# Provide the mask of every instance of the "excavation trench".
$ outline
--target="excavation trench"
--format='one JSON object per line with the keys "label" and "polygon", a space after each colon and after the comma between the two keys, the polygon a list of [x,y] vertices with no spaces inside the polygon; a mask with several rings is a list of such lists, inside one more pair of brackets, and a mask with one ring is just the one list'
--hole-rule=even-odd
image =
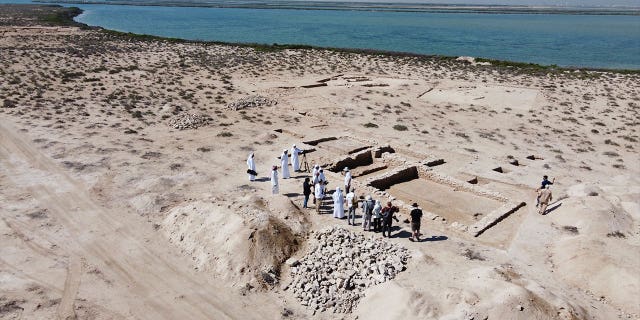
{"label": "excavation trench", "polygon": [[[369,185],[381,190],[386,190],[390,195],[407,204],[415,202],[423,209],[438,215],[451,222],[455,221],[467,225],[475,223],[478,215],[484,216],[501,207],[503,202],[463,190],[450,185],[440,183],[420,176],[417,167],[409,167],[382,176],[369,182]],[[469,183],[477,182],[477,177],[470,180]]]}
{"label": "excavation trench", "polygon": [[390,188],[394,185],[404,182],[410,181],[419,178],[418,171],[416,167],[410,167],[398,171],[392,174],[386,175],[378,179],[372,181],[368,184],[380,190],[386,190]]}
{"label": "excavation trench", "polygon": [[330,171],[335,172],[341,172],[345,168],[353,169],[359,167],[364,166],[368,166],[373,164],[373,158],[371,150],[365,150],[345,157],[337,161],[331,166],[329,168]]}
{"label": "excavation trench", "polygon": [[303,141],[303,143],[314,146],[316,146],[321,143],[328,141],[337,140],[337,137],[323,137],[325,138],[314,139],[316,140]]}

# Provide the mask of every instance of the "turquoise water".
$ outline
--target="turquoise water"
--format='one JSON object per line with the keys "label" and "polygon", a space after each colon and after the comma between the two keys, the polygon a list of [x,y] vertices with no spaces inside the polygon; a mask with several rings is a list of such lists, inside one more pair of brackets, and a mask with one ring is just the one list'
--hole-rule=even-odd
{"label": "turquoise water", "polygon": [[[122,31],[195,40],[253,43],[305,44],[328,47],[377,49],[381,50],[456,56],[462,55],[550,65],[603,68],[640,69],[640,16],[626,15],[509,14],[412,12],[332,10],[312,10],[141,6],[109,5],[82,5],[76,5],[86,11],[75,20],[91,25]],[[20,0],[0,0],[0,2],[15,2]]]}

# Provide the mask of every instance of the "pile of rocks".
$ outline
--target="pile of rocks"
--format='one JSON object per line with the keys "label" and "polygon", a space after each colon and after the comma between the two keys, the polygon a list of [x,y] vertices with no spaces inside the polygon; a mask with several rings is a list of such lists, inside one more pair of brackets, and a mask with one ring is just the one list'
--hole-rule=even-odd
{"label": "pile of rocks", "polygon": [[307,255],[299,260],[291,259],[287,261],[291,268],[292,282],[284,289],[291,290],[301,303],[314,311],[332,311],[336,313],[350,313],[363,295],[364,290],[371,286],[382,283],[394,278],[398,273],[404,270],[410,254],[407,249],[381,238],[359,235],[339,227],[331,227],[313,235],[313,243]]}
{"label": "pile of rocks", "polygon": [[210,116],[199,114],[192,114],[184,113],[172,117],[169,121],[169,126],[179,130],[192,129],[196,129],[203,126],[210,124],[213,120]]}
{"label": "pile of rocks", "polygon": [[271,106],[277,104],[277,102],[268,98],[257,95],[249,96],[228,104],[227,108],[234,110],[241,110],[247,108],[251,108],[265,106]]}

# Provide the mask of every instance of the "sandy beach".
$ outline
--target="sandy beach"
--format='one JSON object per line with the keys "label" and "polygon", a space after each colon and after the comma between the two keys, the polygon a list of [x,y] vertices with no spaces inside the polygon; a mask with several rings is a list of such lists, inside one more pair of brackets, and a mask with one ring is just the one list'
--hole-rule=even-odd
{"label": "sandy beach", "polygon": [[[164,40],[91,29],[68,22],[66,8],[0,5],[0,319],[568,319],[640,319],[640,161],[639,153],[640,73],[553,69],[533,66],[485,65],[464,59],[362,53],[315,49],[285,49]],[[330,192],[342,186],[344,166],[350,167],[357,195],[392,202],[401,209],[391,239],[333,218],[328,199],[320,211],[302,208],[302,183],[308,172],[292,172],[291,179],[280,179],[279,195],[271,195],[270,167],[281,163],[277,156],[294,144],[305,151],[306,163],[324,167]],[[548,213],[538,214],[535,192],[544,174],[555,179]],[[423,209],[421,242],[410,241],[409,210],[414,201]],[[407,258],[360,256],[352,251],[369,251],[380,243],[407,254]],[[338,245],[321,244],[334,226],[346,230]],[[248,181],[246,162],[250,152],[255,152],[257,181]],[[315,262],[314,250],[324,253],[330,264]]]}

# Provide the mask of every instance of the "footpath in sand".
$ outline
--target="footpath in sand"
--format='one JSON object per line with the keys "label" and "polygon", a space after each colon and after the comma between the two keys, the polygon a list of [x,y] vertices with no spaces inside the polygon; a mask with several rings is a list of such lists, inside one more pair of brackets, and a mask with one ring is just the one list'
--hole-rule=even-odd
{"label": "footpath in sand", "polygon": [[[280,50],[144,39],[76,26],[58,26],[42,20],[42,16],[66,11],[57,7],[1,6],[0,17],[0,319],[255,319],[638,319],[640,315],[640,167],[637,147],[640,94],[638,73],[487,66],[449,59],[363,54],[318,50]],[[292,143],[305,150],[308,165],[323,165],[331,192],[342,183],[344,166],[351,168],[357,194],[395,203],[401,209],[391,239],[331,217],[332,204],[326,200],[320,211],[302,209],[302,181],[309,173],[294,173],[291,179],[280,179],[280,195],[270,195],[269,169]],[[537,214],[534,191],[544,173],[555,178],[554,199],[546,216]],[[424,209],[422,242],[409,242],[408,206],[415,201]],[[259,179],[249,183],[245,163],[248,153],[255,152]]]}

